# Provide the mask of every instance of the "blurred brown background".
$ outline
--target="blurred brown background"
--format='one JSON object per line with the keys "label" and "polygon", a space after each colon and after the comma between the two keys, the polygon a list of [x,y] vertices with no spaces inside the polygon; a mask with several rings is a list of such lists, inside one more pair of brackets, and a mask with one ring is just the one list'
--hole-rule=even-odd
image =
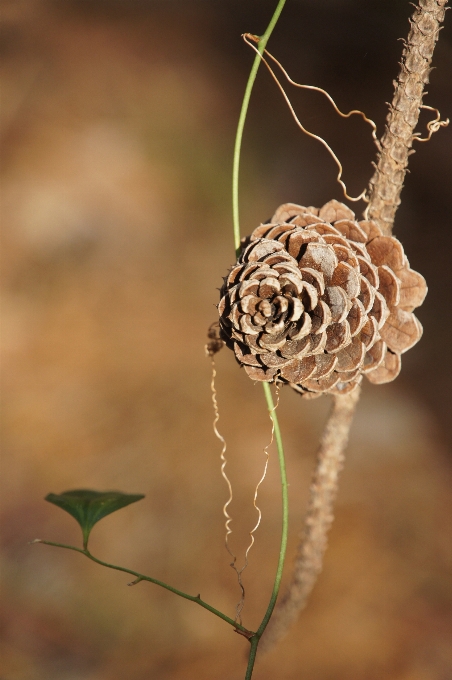
{"label": "blurred brown background", "polygon": [[[262,33],[275,6],[275,0],[10,0],[2,3],[3,315],[3,568],[1,680],[173,680],[243,678],[247,643],[226,625],[195,606],[146,583],[127,589],[128,576],[105,570],[76,554],[26,543],[36,537],[80,544],[76,522],[41,499],[48,493],[83,487],[146,493],[146,499],[103,521],[93,532],[91,548],[97,556],[153,575],[203,598],[232,615],[239,593],[223,544],[222,506],[227,496],[219,465],[220,446],[212,432],[209,365],[203,350],[207,325],[216,318],[217,287],[233,258],[230,209],[232,149],[240,102],[253,55],[240,39],[241,32]],[[426,330],[421,343],[404,358],[404,371],[394,384],[378,387],[366,384],[351,440],[324,570],[306,612],[281,646],[256,664],[255,680],[446,680],[452,676],[450,489],[452,422],[450,415],[451,376],[450,265],[451,128],[416,147],[395,227],[413,267],[425,274],[431,291],[419,316]],[[326,87],[342,109],[361,108],[382,127],[407,28],[411,5],[403,0],[289,0],[269,46],[297,81]],[[299,133],[267,72],[260,70],[245,133],[241,182],[242,231],[248,232],[285,200],[317,205],[341,196],[333,163],[321,146]],[[255,518],[251,495],[261,474],[270,428],[262,396],[225,349],[218,358],[220,427],[229,442],[229,472],[234,485],[232,545],[241,555]],[[287,451],[292,516],[289,569],[306,501],[318,436],[330,405],[327,398],[305,404],[294,393],[284,391],[279,411]],[[343,161],[350,193],[359,193],[369,180],[374,152],[368,129],[359,119],[339,120],[320,94],[290,92],[304,124],[327,139]],[[257,626],[267,603],[276,566],[280,521],[278,471],[274,455],[260,495],[263,518],[244,578],[247,592],[244,625]],[[449,15],[436,52],[427,102],[451,118],[452,30]]]}

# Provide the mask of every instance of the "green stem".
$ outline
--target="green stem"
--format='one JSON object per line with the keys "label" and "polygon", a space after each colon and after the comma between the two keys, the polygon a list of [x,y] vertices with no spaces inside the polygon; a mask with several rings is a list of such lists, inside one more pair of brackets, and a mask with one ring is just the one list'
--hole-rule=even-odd
{"label": "green stem", "polygon": [[[270,416],[273,422],[279,461],[282,490],[282,530],[279,559],[273,588],[267,609],[258,630],[250,639],[251,644],[245,680],[251,680],[258,646],[259,642],[272,615],[276,602],[280,587],[287,546],[288,524],[288,489],[282,440],[269,383],[263,383],[264,392]],[[279,0],[274,13],[266,30],[259,40],[258,47],[259,54],[255,57],[246,86],[238,123],[234,147],[232,189],[233,226],[234,242],[237,258],[240,252],[239,192],[239,179],[240,157],[244,126],[252,90],[261,60],[261,55],[265,50],[267,43],[285,4],[286,0]]]}
{"label": "green stem", "polygon": [[201,599],[200,595],[192,596],[169,585],[159,580],[142,574],[129,569],[108,563],[95,557],[86,549],[78,548],[74,546],[37,539],[35,542],[56,547],[64,548],[78,552],[84,555],[94,562],[108,568],[130,574],[136,577],[137,581],[147,581],[157,585],[183,598],[194,602],[214,614],[228,623],[241,633],[243,633],[245,637],[250,638],[255,634],[239,624],[231,618],[224,614]]}
{"label": "green stem", "polygon": [[274,609],[281,584],[282,575],[287,547],[288,527],[288,486],[282,438],[269,383],[264,382],[263,386],[269,412],[273,422],[279,462],[282,493],[282,529],[279,558],[273,589],[268,607],[261,624],[258,629],[256,635],[261,637],[269,621]]}
{"label": "green stem", "polygon": [[256,633],[251,639],[251,646],[245,680],[250,680],[252,676],[257,650],[261,638],[268,624],[273,612],[280,588],[287,547],[289,510],[288,505],[288,486],[283,445],[279,423],[276,414],[272,395],[269,383],[264,382],[263,387],[269,413],[273,423],[276,443],[277,447],[281,481],[282,493],[282,528],[279,558],[273,588],[268,606],[261,623]]}
{"label": "green stem", "polygon": [[[248,109],[251,94],[254,83],[261,60],[260,55],[256,55],[249,76],[244,95],[238,123],[235,141],[233,163],[232,192],[233,218],[234,243],[237,257],[240,250],[240,233],[238,193],[240,156],[244,125]],[[286,0],[279,0],[278,4],[266,30],[260,38],[258,45],[258,50],[261,55],[266,47],[267,43],[285,4]]]}
{"label": "green stem", "polygon": [[251,645],[248,662],[245,678],[245,680],[251,680],[254,667],[255,660],[258,646],[260,640],[259,636],[255,635],[251,640]]}

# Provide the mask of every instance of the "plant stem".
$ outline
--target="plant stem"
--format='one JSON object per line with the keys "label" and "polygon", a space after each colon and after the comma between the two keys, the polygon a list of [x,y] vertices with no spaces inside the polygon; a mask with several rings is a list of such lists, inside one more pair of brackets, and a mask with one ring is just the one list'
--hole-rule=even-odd
{"label": "plant stem", "polygon": [[253,670],[258,646],[261,638],[271,618],[276,602],[280,588],[287,547],[288,527],[288,486],[283,446],[279,424],[275,411],[275,408],[269,383],[263,383],[264,392],[270,416],[273,422],[279,462],[282,493],[282,528],[279,557],[274,583],[269,603],[260,626],[255,634],[251,639],[251,646],[245,680],[250,680]]}
{"label": "plant stem", "polygon": [[422,0],[415,9],[410,22],[410,31],[403,51],[400,71],[395,86],[395,93],[389,109],[385,131],[382,138],[374,174],[370,181],[369,196],[369,204],[365,214],[380,226],[385,234],[391,234],[395,214],[400,202],[400,194],[402,190],[407,169],[409,157],[413,152],[411,147],[416,137],[414,130],[418,122],[425,86],[429,81],[430,66],[435,46],[438,39],[441,25],[444,19],[447,0]]}
{"label": "plant stem", "polygon": [[334,519],[333,509],[338,487],[339,474],[342,468],[344,459],[344,451],[348,441],[349,433],[360,392],[359,388],[350,394],[334,397],[333,407],[321,439],[316,467],[310,489],[310,498],[303,531],[300,541],[291,581],[287,592],[278,604],[262,641],[261,651],[266,652],[278,642],[287,632],[289,628],[305,605],[322,568],[323,558],[327,545],[327,535]]}
{"label": "plant stem", "polygon": [[282,500],[282,529],[279,558],[274,584],[269,604],[266,612],[257,632],[259,638],[263,633],[273,612],[280,587],[287,546],[288,524],[288,486],[283,446],[281,434],[269,383],[264,382],[263,386],[269,412],[273,422],[279,462],[281,482]]}
{"label": "plant stem", "polygon": [[251,644],[250,651],[247,668],[245,678],[245,680],[251,680],[255,662],[257,650],[260,638],[257,634],[250,640]]}
{"label": "plant stem", "polygon": [[[258,630],[250,639],[251,645],[245,680],[251,680],[258,646],[262,635],[273,613],[280,587],[287,546],[288,522],[288,489],[282,440],[269,383],[263,383],[264,392],[270,416],[273,422],[279,461],[282,489],[282,503],[283,509],[282,530],[279,559],[273,588],[268,606]],[[258,43],[258,53],[254,60],[248,79],[242,103],[235,140],[233,162],[232,191],[233,223],[234,244],[237,258],[240,253],[240,245],[241,241],[239,215],[239,174],[241,147],[245,122],[252,90],[261,60],[261,55],[265,50],[267,43],[285,4],[286,0],[279,0],[276,8],[268,26]]]}
{"label": "plant stem", "polygon": [[153,583],[183,598],[196,603],[225,621],[242,633],[245,637],[250,638],[255,634],[247,629],[239,624],[231,618],[210,605],[201,599],[200,595],[192,596],[169,585],[157,579],[147,576],[135,571],[119,566],[108,563],[95,557],[86,549],[77,548],[73,546],[44,540],[38,539],[34,542],[57,547],[64,548],[78,552],[84,555],[94,562],[108,568],[130,574],[136,577],[137,583],[142,580]]}
{"label": "plant stem", "polygon": [[260,56],[266,48],[267,43],[285,4],[286,0],[279,0],[278,4],[266,30],[260,38],[258,45],[258,50],[260,54],[255,57],[248,79],[244,95],[238,123],[234,147],[233,166],[232,189],[233,220],[234,242],[237,257],[240,250],[240,233],[238,196],[239,174],[240,156],[244,125],[248,109],[251,94],[254,83],[261,60]]}

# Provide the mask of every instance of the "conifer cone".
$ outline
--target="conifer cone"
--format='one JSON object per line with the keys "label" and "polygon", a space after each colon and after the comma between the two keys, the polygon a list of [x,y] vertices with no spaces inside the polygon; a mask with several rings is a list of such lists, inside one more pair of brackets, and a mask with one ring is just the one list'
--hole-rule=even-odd
{"label": "conifer cone", "polygon": [[342,203],[332,200],[320,209],[287,203],[279,207],[270,222],[259,226],[243,241],[241,254],[223,282],[219,307],[220,338],[234,351],[237,360],[253,380],[287,383],[305,397],[312,398],[324,393],[347,394],[359,385],[364,374],[373,384],[391,382],[401,370],[401,355],[421,338],[422,326],[411,311],[422,303],[427,290],[424,278],[410,268],[400,242],[392,236],[385,236],[373,221],[356,221],[354,213]]}

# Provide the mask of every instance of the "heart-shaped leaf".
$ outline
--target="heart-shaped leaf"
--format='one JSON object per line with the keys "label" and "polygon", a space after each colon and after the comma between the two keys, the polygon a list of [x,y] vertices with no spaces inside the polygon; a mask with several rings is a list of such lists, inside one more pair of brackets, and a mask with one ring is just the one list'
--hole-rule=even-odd
{"label": "heart-shaped leaf", "polygon": [[67,491],[60,494],[49,493],[44,499],[61,508],[73,516],[77,521],[82,529],[83,537],[83,546],[86,551],[90,533],[94,525],[100,520],[106,516],[128,505],[144,498],[143,494],[127,494],[116,491],[99,492],[85,489]]}

